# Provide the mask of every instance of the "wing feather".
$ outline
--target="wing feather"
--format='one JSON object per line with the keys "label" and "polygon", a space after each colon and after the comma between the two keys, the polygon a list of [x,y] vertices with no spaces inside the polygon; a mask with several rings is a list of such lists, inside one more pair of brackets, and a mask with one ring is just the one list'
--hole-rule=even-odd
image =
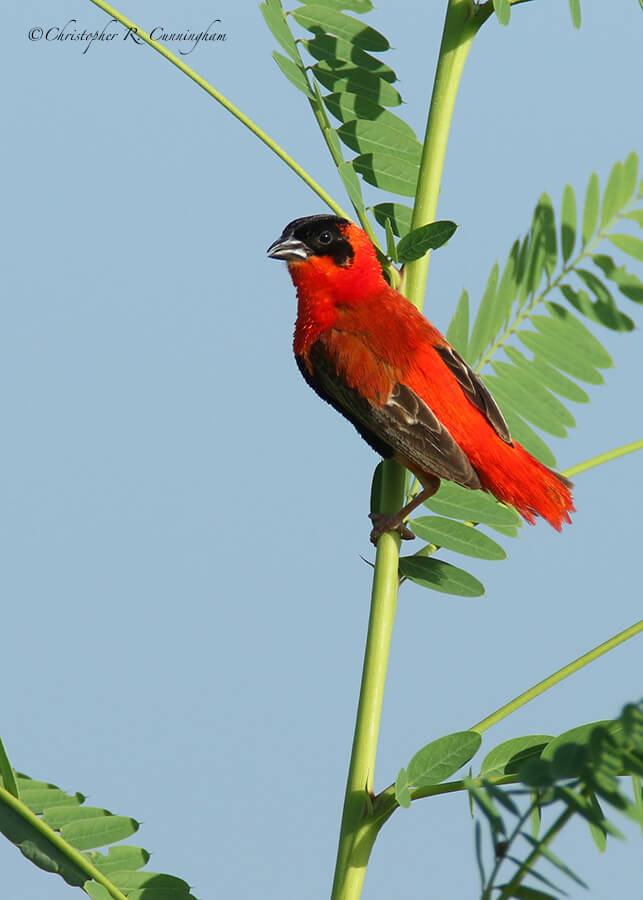
{"label": "wing feather", "polygon": [[433,474],[472,489],[480,488],[479,479],[467,456],[429,407],[410,387],[400,383],[394,384],[386,401],[379,406],[372,403],[357,390],[349,385],[339,372],[333,358],[319,339],[311,348],[308,356],[310,368],[302,357],[297,358],[299,368],[309,385],[326,401],[349,420],[368,443],[384,457],[394,456],[418,472]]}

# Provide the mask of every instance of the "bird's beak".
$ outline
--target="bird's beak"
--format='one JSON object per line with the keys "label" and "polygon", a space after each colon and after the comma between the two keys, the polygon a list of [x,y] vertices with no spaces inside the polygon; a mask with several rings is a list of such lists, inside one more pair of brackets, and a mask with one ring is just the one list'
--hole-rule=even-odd
{"label": "bird's beak", "polygon": [[291,236],[286,237],[282,236],[270,245],[267,251],[268,256],[275,259],[284,260],[288,262],[306,260],[309,256],[309,250],[303,242]]}

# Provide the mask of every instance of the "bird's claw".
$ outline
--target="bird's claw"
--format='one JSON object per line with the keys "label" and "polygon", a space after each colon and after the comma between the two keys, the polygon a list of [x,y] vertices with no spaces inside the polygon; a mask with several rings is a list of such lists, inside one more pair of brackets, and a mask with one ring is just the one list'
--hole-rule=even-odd
{"label": "bird's claw", "polygon": [[370,535],[370,539],[373,544],[377,544],[378,539],[383,534],[390,531],[395,531],[399,533],[401,540],[411,540],[415,539],[415,535],[407,525],[403,522],[397,521],[395,516],[389,516],[379,513],[370,513],[369,517],[373,523],[373,527]]}

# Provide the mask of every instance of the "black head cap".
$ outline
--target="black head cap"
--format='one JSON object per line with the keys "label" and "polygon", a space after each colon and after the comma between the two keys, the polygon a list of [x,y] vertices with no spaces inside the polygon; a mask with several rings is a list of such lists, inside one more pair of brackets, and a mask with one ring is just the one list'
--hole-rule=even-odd
{"label": "black head cap", "polygon": [[268,249],[268,255],[273,258],[289,261],[301,261],[313,256],[330,256],[338,266],[348,267],[352,264],[354,253],[352,246],[344,234],[345,226],[350,224],[349,220],[334,215],[323,214],[295,219],[286,226],[281,236]]}

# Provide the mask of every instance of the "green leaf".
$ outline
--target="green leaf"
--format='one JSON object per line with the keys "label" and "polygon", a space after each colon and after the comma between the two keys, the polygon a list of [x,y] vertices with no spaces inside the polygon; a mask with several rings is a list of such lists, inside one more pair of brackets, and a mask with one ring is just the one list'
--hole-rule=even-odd
{"label": "green leaf", "polygon": [[469,556],[482,559],[493,560],[501,560],[506,558],[506,553],[502,547],[486,535],[469,526],[448,518],[429,516],[411,519],[411,527],[416,536],[443,548]]}
{"label": "green leaf", "polygon": [[504,824],[500,815],[487,791],[477,785],[473,779],[469,777],[465,777],[463,781],[470,795],[478,807],[489,823],[494,837],[505,832]]}
{"label": "green leaf", "polygon": [[368,153],[358,156],[352,162],[354,169],[363,177],[365,181],[381,189],[406,196],[414,197],[420,168],[403,159],[390,155]]}
{"label": "green leaf", "polygon": [[64,826],[72,822],[79,821],[83,819],[93,819],[112,815],[109,811],[99,808],[84,806],[62,805],[64,806],[48,806],[44,811],[42,818],[49,826],[55,830],[59,830]]}
{"label": "green leaf", "polygon": [[363,50],[382,51],[389,49],[390,45],[386,37],[374,29],[365,25],[362,21],[333,10],[318,4],[311,4],[304,7],[299,7],[292,12],[293,18],[304,28],[314,33],[320,30],[348,41]]}
{"label": "green leaf", "polygon": [[612,244],[625,253],[642,262],[643,262],[643,240],[632,235],[619,233],[607,235]]}
{"label": "green leaf", "polygon": [[410,136],[416,139],[413,130],[401,119],[389,110],[363,97],[359,97],[350,93],[332,93],[323,97],[324,104],[332,115],[344,123],[357,119],[376,121],[392,130],[396,130],[406,137]]}
{"label": "green leaf", "polygon": [[0,784],[10,793],[15,797],[19,797],[19,790],[14,771],[12,767],[1,739],[0,740]]}
{"label": "green leaf", "polygon": [[623,163],[622,182],[622,188],[620,204],[621,207],[625,206],[632,197],[636,189],[636,184],[638,176],[638,156],[633,150],[627,157]]}
{"label": "green leaf", "polygon": [[592,732],[598,728],[607,728],[616,726],[614,720],[600,720],[590,723],[580,725],[566,731],[551,740],[545,749],[542,754],[542,758],[551,761],[560,747],[567,744],[575,744],[583,747],[589,743]]}
{"label": "green leaf", "polygon": [[386,235],[387,254],[393,262],[397,264],[399,262],[395,240],[395,236],[392,228],[390,219],[386,219],[385,229]]}
{"label": "green leaf", "polygon": [[566,263],[572,255],[576,239],[577,216],[576,209],[576,201],[573,189],[570,185],[566,185],[563,191],[561,214],[561,249],[564,263]]}
{"label": "green leaf", "polygon": [[544,250],[543,265],[549,281],[557,265],[557,242],[555,220],[553,206],[551,200],[547,194],[543,193],[540,198],[536,211],[541,221],[541,230]]}
{"label": "green leaf", "polygon": [[591,365],[577,355],[569,352],[568,346],[563,340],[555,339],[550,335],[545,335],[537,332],[524,330],[517,332],[517,336],[526,347],[552,365],[588,383],[599,385],[604,382],[602,375]]}
{"label": "green leaf", "polygon": [[503,775],[516,773],[521,765],[526,759],[538,756],[544,748],[553,738],[549,735],[527,735],[504,741],[489,752],[484,759],[480,771],[480,777],[491,778],[498,777]]}
{"label": "green leaf", "polygon": [[408,784],[416,788],[441,783],[456,772],[472,758],[480,747],[482,739],[478,732],[470,731],[463,731],[444,736],[433,741],[424,747],[413,756],[407,767]]}
{"label": "green leaf", "polygon": [[[563,327],[563,332],[568,340],[573,343],[575,347],[581,348],[584,355],[598,368],[611,368],[614,364],[610,355],[588,328],[584,325],[564,307],[554,302],[548,301],[544,304],[551,317],[551,322]],[[544,327],[544,331],[551,334],[552,330],[542,324],[544,317],[532,316],[531,319],[541,331]]]}
{"label": "green leaf", "polygon": [[519,525],[521,521],[519,514],[512,508],[501,504],[489,494],[482,491],[472,491],[450,482],[442,481],[440,488],[436,494],[426,501],[424,505],[434,512],[440,515],[460,520],[486,524],[493,528],[498,527]]}
{"label": "green leaf", "polygon": [[305,47],[310,55],[320,61],[334,61],[341,66],[345,66],[350,62],[362,69],[377,75],[391,83],[397,80],[396,73],[379,59],[360,49],[349,42],[327,34],[320,33],[310,40],[302,41]]}
{"label": "green leaf", "polygon": [[328,6],[340,10],[344,9],[362,14],[370,12],[373,8],[373,3],[369,0],[300,0],[305,4],[314,3],[315,5]]}
{"label": "green leaf", "polygon": [[395,798],[402,808],[410,808],[411,804],[411,797],[409,787],[408,778],[406,770],[403,767],[398,774],[395,784]]}
{"label": "green leaf", "polygon": [[526,450],[543,464],[554,469],[556,468],[556,460],[552,452],[546,444],[533,430],[524,420],[521,416],[516,413],[509,407],[503,407],[501,402],[500,406],[510,431],[512,438],[520,443]]}
{"label": "green leaf", "polygon": [[436,249],[443,245],[450,239],[457,229],[457,225],[453,222],[445,220],[431,223],[415,229],[405,236],[398,244],[397,251],[400,262],[406,263],[421,258],[430,250]]}
{"label": "green leaf", "polygon": [[580,0],[569,0],[570,11],[572,22],[574,27],[578,29],[581,27],[581,13]]}
{"label": "green leaf", "polygon": [[636,209],[624,214],[626,218],[630,219],[636,222],[639,226],[643,228],[643,209]]}
{"label": "green leaf", "polygon": [[576,423],[568,409],[544,387],[533,372],[529,372],[510,364],[499,361],[491,364],[493,368],[512,392],[519,404],[519,412],[522,408],[522,400],[528,395],[538,402],[542,408],[547,410],[547,414],[555,418],[567,427],[575,427]]}
{"label": "green leaf", "polygon": [[307,80],[305,72],[302,66],[294,62],[276,51],[273,51],[272,56],[286,78],[300,91],[310,98],[314,98],[314,94],[311,90]]}
{"label": "green leaf", "polygon": [[499,274],[499,266],[495,263],[489,276],[471,332],[468,351],[472,361],[477,361],[493,336],[493,311],[496,295],[496,290]]}
{"label": "green leaf", "polygon": [[612,168],[604,193],[601,213],[600,224],[601,228],[611,221],[619,209],[622,190],[623,167],[621,163],[617,161]]}
{"label": "green leaf", "polygon": [[588,183],[585,199],[582,228],[582,246],[585,247],[589,242],[593,236],[598,222],[600,195],[599,181],[596,173],[592,173]]}
{"label": "green leaf", "polygon": [[598,849],[601,853],[605,851],[607,843],[607,829],[601,824],[597,824],[596,820],[600,822],[605,819],[596,795],[591,791],[586,798],[596,819],[592,821],[588,820],[588,825],[592,838]]}
{"label": "green leaf", "polygon": [[42,814],[45,808],[54,805],[58,806],[66,804],[78,807],[86,798],[81,794],[69,795],[54,785],[30,779],[25,776],[18,776],[17,780],[19,789],[20,799],[26,805],[36,814]]}
{"label": "green leaf", "polygon": [[620,292],[630,300],[643,305],[643,282],[634,274],[627,272],[624,266],[617,267],[611,257],[603,254],[591,256],[595,265],[600,268],[608,279],[617,285]]}
{"label": "green leaf", "polygon": [[124,845],[110,847],[107,856],[95,850],[84,854],[95,867],[109,877],[115,872],[132,871],[143,867],[149,860],[150,854],[142,848]]}
{"label": "green leaf", "polygon": [[543,389],[540,393],[528,391],[518,380],[512,380],[504,376],[484,375],[483,381],[502,405],[503,410],[507,407],[526,419],[537,427],[557,437],[563,438],[567,436],[566,428],[561,424],[553,409],[543,397],[549,397],[555,404],[559,402]]}
{"label": "green leaf", "polygon": [[175,876],[148,871],[143,872],[133,871],[125,871],[114,875],[112,879],[114,884],[122,891],[126,891],[129,898],[132,891],[139,891],[143,888],[149,888],[150,900],[154,900],[158,892],[163,891],[176,900],[180,897],[188,897],[190,888],[186,881]]}
{"label": "green leaf", "polygon": [[583,887],[585,888],[589,887],[557,856],[541,841],[536,841],[529,835],[523,832],[521,836],[526,840],[544,856],[556,867],[570,878]]}
{"label": "green leaf", "polygon": [[361,154],[370,152],[387,154],[395,153],[412,163],[419,166],[421,155],[421,145],[409,127],[408,131],[398,127],[396,122],[393,126],[388,122],[379,120],[375,122],[362,119],[346,122],[337,129],[337,133],[343,142],[352,150]]}
{"label": "green leaf", "polygon": [[571,305],[589,319],[613,330],[622,331],[631,331],[634,326],[632,320],[619,310],[607,290],[603,292],[609,299],[598,298],[593,302],[586,292],[581,290],[575,291],[568,285],[560,284],[559,288],[562,294]]}
{"label": "green leaf", "polygon": [[589,403],[589,397],[583,389],[552,366],[537,357],[530,361],[517,349],[511,346],[503,346],[504,351],[511,361],[528,374],[540,381],[543,385],[561,396],[578,403]]}
{"label": "green leaf", "polygon": [[319,82],[332,92],[342,93],[348,92],[367,99],[384,107],[400,105],[402,101],[398,91],[387,81],[374,74],[348,64],[346,67],[338,69],[331,66],[327,63],[320,62],[312,66],[315,76]]}
{"label": "green leaf", "polygon": [[493,7],[500,24],[505,26],[509,24],[511,9],[509,0],[493,0]]}
{"label": "green leaf", "polygon": [[268,27],[277,41],[295,62],[299,62],[299,53],[294,39],[286,21],[284,13],[279,0],[265,0],[267,1],[259,4],[261,12]]}
{"label": "green leaf", "polygon": [[446,333],[446,338],[462,357],[468,359],[469,308],[469,299],[467,291],[463,290],[457,305],[456,310]]}
{"label": "green leaf", "polygon": [[[576,267],[575,272],[592,292],[596,298],[595,302],[590,301],[593,314],[590,318],[594,318],[602,324],[614,330],[629,331],[634,329],[634,322],[619,310],[611,294],[604,283],[590,271]],[[577,304],[572,300],[573,305]],[[567,298],[567,293],[563,292]]]}
{"label": "green leaf", "polygon": [[381,203],[372,207],[373,212],[376,220],[381,226],[386,227],[386,222],[390,220],[392,229],[395,235],[402,236],[410,231],[412,213],[412,209],[402,204],[396,203]]}
{"label": "green leaf", "polygon": [[343,162],[338,167],[338,172],[350,199],[357,210],[364,211],[364,203],[362,195],[361,188],[359,181],[351,163],[349,162]]}
{"label": "green leaf", "polygon": [[399,558],[399,570],[401,575],[408,578],[421,586],[443,593],[466,597],[475,597],[484,595],[484,586],[476,578],[465,571],[441,560],[412,556]]}
{"label": "green leaf", "polygon": [[101,816],[95,818],[73,822],[64,826],[61,831],[62,837],[77,849],[84,850],[104,846],[130,836],[138,830],[139,824],[131,817],[114,815],[105,817]]}
{"label": "green leaf", "polygon": [[[511,890],[511,894],[504,895],[508,897],[517,899],[515,900],[557,900],[556,896],[539,890],[522,885],[518,885]],[[504,888],[508,885],[498,885],[498,888]],[[570,3],[575,1],[574,0],[570,0]]]}

